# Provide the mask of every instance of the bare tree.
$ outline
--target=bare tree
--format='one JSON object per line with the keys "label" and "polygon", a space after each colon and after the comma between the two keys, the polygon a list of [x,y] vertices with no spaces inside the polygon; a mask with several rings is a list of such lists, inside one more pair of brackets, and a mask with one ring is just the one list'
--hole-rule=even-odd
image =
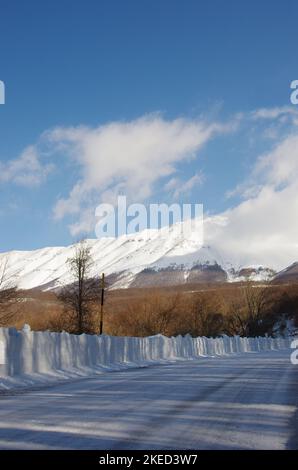
{"label": "bare tree", "polygon": [[203,292],[194,296],[188,317],[189,325],[189,333],[195,336],[216,336],[222,333],[223,323],[223,316],[221,312],[221,307],[217,296],[211,296]]}
{"label": "bare tree", "polygon": [[272,301],[272,291],[270,288],[270,283],[271,282],[267,281],[261,285],[256,285],[251,281],[247,281],[244,290],[245,305],[247,320],[247,335],[251,335],[262,334],[265,325],[266,315],[268,308]]}
{"label": "bare tree", "polygon": [[6,258],[0,265],[0,327],[11,325],[13,320],[15,320],[18,314],[16,307],[16,303],[20,300],[17,288],[13,282],[13,278],[8,275],[8,261]]}
{"label": "bare tree", "polygon": [[269,314],[272,306],[273,296],[271,285],[269,280],[264,281],[262,284],[259,284],[247,279],[244,285],[240,290],[240,296],[231,301],[227,329],[230,334],[238,334],[241,336],[252,336],[261,335],[267,332],[271,326],[272,318]]}
{"label": "bare tree", "polygon": [[248,331],[248,322],[249,318],[247,313],[247,309],[245,307],[245,303],[243,295],[237,296],[231,301],[229,305],[229,309],[226,321],[226,333],[231,335],[235,335],[246,336]]}
{"label": "bare tree", "polygon": [[92,319],[94,316],[94,304],[100,300],[100,285],[98,279],[90,276],[90,272],[93,262],[89,247],[84,240],[76,246],[74,256],[67,260],[73,280],[71,284],[64,286],[58,294],[58,298],[64,303],[65,309],[65,315],[68,325],[67,330],[71,329],[75,333],[80,334],[85,332],[91,333],[94,328],[94,324],[92,327]]}

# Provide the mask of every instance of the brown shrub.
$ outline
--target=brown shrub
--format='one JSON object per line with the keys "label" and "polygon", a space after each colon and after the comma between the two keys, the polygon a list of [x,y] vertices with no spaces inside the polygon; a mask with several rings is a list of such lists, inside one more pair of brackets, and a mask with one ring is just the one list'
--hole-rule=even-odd
{"label": "brown shrub", "polygon": [[[104,333],[115,335],[140,336],[154,335],[159,333],[169,336],[188,333],[194,336],[216,336],[222,334],[257,335],[271,332],[273,326],[280,317],[285,315],[295,319],[298,326],[298,285],[271,285],[265,286],[257,283],[249,286],[245,283],[206,286],[196,285],[187,288],[183,286],[164,288],[131,289],[108,291],[104,311]],[[21,299],[19,312],[15,311],[8,324],[20,328],[27,322],[33,330],[46,330],[76,332],[74,315],[71,311],[66,309],[53,292],[33,291],[18,292]],[[90,313],[86,332],[98,334],[99,330],[99,305],[95,301],[90,307]]]}

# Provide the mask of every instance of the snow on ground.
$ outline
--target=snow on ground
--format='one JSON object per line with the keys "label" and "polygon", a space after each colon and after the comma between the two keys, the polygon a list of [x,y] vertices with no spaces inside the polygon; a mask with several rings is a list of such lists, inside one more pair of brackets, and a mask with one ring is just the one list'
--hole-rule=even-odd
{"label": "snow on ground", "polygon": [[7,449],[169,449],[298,449],[298,422],[297,407],[298,367],[290,363],[290,349],[246,354],[236,354],[196,359],[138,369],[113,372],[74,382],[70,381],[57,385],[27,392],[11,392],[11,396],[0,396],[0,449]]}
{"label": "snow on ground", "polygon": [[212,339],[203,337],[193,338],[188,335],[169,338],[160,335],[143,338],[84,335],[71,335],[67,333],[37,332],[31,331],[29,326],[25,326],[21,332],[14,329],[0,329],[0,343],[2,347],[4,357],[0,366],[0,391],[18,387],[23,387],[67,379],[74,379],[99,373],[109,370],[120,370],[124,368],[139,367],[171,361],[175,361],[183,359],[194,359],[200,357],[212,357],[238,353],[280,349],[289,347],[290,338],[256,338],[224,337]]}

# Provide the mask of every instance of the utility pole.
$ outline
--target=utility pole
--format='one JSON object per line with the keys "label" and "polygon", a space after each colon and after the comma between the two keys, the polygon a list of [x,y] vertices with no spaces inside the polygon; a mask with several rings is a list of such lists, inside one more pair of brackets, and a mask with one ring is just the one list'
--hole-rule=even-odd
{"label": "utility pole", "polygon": [[100,317],[100,329],[99,334],[102,335],[103,331],[103,313],[104,299],[105,281],[105,277],[104,273],[102,273],[101,282],[101,300]]}

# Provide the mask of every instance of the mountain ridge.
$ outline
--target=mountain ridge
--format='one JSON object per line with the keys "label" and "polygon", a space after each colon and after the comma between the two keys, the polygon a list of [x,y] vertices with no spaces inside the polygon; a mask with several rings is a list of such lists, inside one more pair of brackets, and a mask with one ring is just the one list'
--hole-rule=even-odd
{"label": "mountain ridge", "polygon": [[[201,246],[200,242],[193,236],[187,239],[181,231],[181,226],[175,225],[166,230],[148,230],[115,238],[87,239],[85,243],[89,245],[94,262],[90,275],[94,277],[104,272],[113,288],[141,287],[157,285],[167,285],[191,282],[230,282],[242,280],[248,277],[257,281],[261,281],[276,274],[271,266],[255,265],[244,265],[233,263],[223,257],[216,248],[206,245]],[[25,289],[40,288],[45,291],[57,288],[63,284],[72,282],[67,265],[67,259],[73,256],[76,244],[64,247],[47,247],[31,251],[25,251],[15,250],[0,254],[0,265],[7,261],[7,277],[14,280],[19,288]]]}

